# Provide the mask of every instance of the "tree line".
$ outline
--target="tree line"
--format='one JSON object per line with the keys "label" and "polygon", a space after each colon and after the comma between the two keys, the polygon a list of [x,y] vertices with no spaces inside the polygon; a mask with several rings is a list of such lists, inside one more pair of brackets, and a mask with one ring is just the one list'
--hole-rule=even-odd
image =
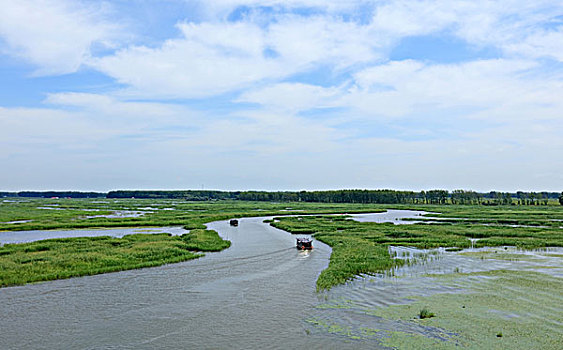
{"label": "tree line", "polygon": [[106,193],[96,192],[65,191],[24,191],[20,192],[0,192],[0,196],[5,197],[13,197],[36,198],[99,198],[104,198],[108,195]]}
{"label": "tree line", "polygon": [[550,199],[557,199],[562,197],[563,193],[553,192],[525,192],[519,191],[514,193],[493,191],[486,193],[464,190],[449,191],[440,189],[417,192],[413,191],[381,190],[367,190],[354,189],[350,190],[308,191],[222,191],[200,190],[172,191],[112,191],[107,194],[107,198],[149,198],[199,200],[239,200],[277,202],[306,202],[384,204],[449,204],[472,205],[547,205]]}
{"label": "tree line", "polygon": [[483,193],[467,190],[456,190],[450,191],[437,189],[425,191],[401,191],[385,189],[375,190],[347,189],[347,190],[309,191],[229,191],[207,190],[121,190],[108,192],[48,191],[0,192],[0,197],[79,198],[128,198],[161,199],[178,199],[192,201],[225,200],[238,200],[276,202],[306,202],[339,203],[388,204],[446,204],[469,205],[547,205],[550,199],[558,199],[563,206],[563,193],[553,192],[500,192],[494,191]]}

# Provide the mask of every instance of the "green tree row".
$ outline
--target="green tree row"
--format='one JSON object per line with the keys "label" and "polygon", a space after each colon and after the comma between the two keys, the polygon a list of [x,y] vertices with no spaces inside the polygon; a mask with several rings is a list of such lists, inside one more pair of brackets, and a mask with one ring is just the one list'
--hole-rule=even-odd
{"label": "green tree row", "polygon": [[370,190],[351,189],[347,190],[311,191],[279,191],[275,192],[263,191],[238,191],[194,190],[171,191],[163,190],[128,190],[110,191],[109,193],[68,191],[53,191],[39,192],[27,191],[15,193],[11,192],[0,192],[0,196],[7,197],[37,197],[48,198],[53,197],[66,198],[137,198],[160,199],[179,199],[193,201],[224,200],[237,200],[283,202],[361,203],[382,204],[446,204],[469,205],[547,205],[550,199],[558,199],[563,206],[563,193],[553,192],[527,192],[519,191],[514,193],[492,191],[487,193],[483,193],[467,190],[459,190],[449,191],[440,189],[416,192],[412,191],[399,191],[386,189],[378,190]]}

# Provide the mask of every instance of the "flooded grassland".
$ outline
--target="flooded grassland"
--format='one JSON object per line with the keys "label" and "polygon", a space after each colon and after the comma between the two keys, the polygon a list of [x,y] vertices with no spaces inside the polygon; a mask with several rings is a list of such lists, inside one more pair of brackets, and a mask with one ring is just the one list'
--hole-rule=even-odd
{"label": "flooded grassland", "polygon": [[563,345],[563,248],[547,248],[561,245],[562,231],[556,228],[494,227],[463,224],[421,225],[402,225],[363,223],[341,217],[318,216],[295,218],[279,218],[273,225],[296,232],[314,231],[316,238],[326,242],[333,248],[330,264],[316,283],[326,299],[308,319],[312,333],[325,333],[357,341],[359,345],[371,342],[382,348],[415,348],[528,349],[533,348],[560,349]]}
{"label": "flooded grassland", "polygon": [[[369,339],[383,347],[402,348],[412,348],[529,349],[561,349],[563,336],[563,263],[557,256],[563,249],[538,250],[532,259],[528,252],[496,250],[487,249],[482,256],[466,255],[462,253],[441,251],[428,257],[421,252],[418,263],[397,268],[391,273],[359,277],[342,286],[337,286],[324,293],[327,301],[318,307],[308,320],[317,332],[331,332],[335,335],[365,342]],[[426,309],[433,317],[421,318],[421,312]]]}
{"label": "flooded grassland", "polygon": [[[380,205],[299,203],[218,202],[186,202],[175,200],[46,200],[4,201],[0,205],[0,259],[18,257],[1,270],[21,275],[48,264],[53,255],[68,257],[59,267],[71,268],[94,261],[108,263],[117,257],[151,259],[152,265],[130,265],[121,272],[74,278],[0,289],[1,348],[81,348],[85,349],[214,348],[461,348],[559,349],[563,347],[563,248],[563,231],[558,223],[563,219],[562,207],[537,207],[397,206],[391,211]],[[295,239],[287,232],[315,238],[313,252],[296,252]],[[229,226],[229,218],[239,218],[239,227]],[[182,257],[182,262],[163,259],[159,256]],[[81,234],[93,236],[107,232],[103,237],[73,237]],[[54,280],[78,275],[51,275]],[[220,251],[202,257],[201,251]],[[356,216],[325,214],[362,213]]]}
{"label": "flooded grassland", "polygon": [[263,215],[269,213],[280,214],[292,209],[305,213],[351,211],[364,212],[370,207],[356,205],[331,205],[295,204],[296,208],[289,208],[287,204],[240,202],[185,202],[166,200],[118,200],[96,201],[84,199],[28,199],[24,200],[1,200],[0,205],[0,287],[148,267],[179,262],[201,257],[205,251],[218,251],[229,247],[229,241],[221,239],[216,231],[205,230],[205,223],[235,217]]}

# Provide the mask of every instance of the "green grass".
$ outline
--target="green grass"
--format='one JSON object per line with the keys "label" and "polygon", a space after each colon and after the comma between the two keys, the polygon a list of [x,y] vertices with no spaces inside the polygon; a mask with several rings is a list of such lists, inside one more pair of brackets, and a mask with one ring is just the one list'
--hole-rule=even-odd
{"label": "green grass", "polygon": [[194,229],[188,234],[182,236],[182,240],[187,244],[187,249],[191,250],[204,251],[208,251],[213,252],[222,250],[230,247],[231,243],[230,241],[221,239],[217,233],[212,230]]}
{"label": "green grass", "polygon": [[421,309],[419,313],[419,319],[423,319],[435,317],[435,314],[431,312],[426,308],[428,307],[425,307]]}
{"label": "green grass", "polygon": [[[474,243],[474,247],[497,246],[515,246],[528,249],[546,247],[563,246],[563,229],[551,227],[540,228],[536,227],[487,226],[468,223],[396,225],[389,223],[382,224],[353,221],[342,216],[304,216],[302,217],[280,217],[271,225],[292,233],[313,233],[315,238],[331,246],[333,250],[328,268],[323,271],[317,281],[317,290],[330,289],[334,285],[342,284],[360,274],[370,274],[387,272],[394,267],[405,263],[405,261],[391,257],[388,251],[389,246],[407,246],[423,249],[445,247],[455,250],[472,247],[469,238],[480,238]],[[459,208],[456,210],[466,210],[466,208]],[[560,208],[557,213],[563,212]]]}
{"label": "green grass", "polygon": [[[274,203],[231,201],[190,202],[179,200],[125,199],[41,199],[13,198],[0,200],[0,231],[133,227],[183,226],[191,232],[181,237],[170,237],[166,235],[133,235],[119,239],[111,237],[55,239],[0,247],[0,286],[7,286],[154,266],[189,260],[203,255],[195,252],[218,251],[230,247],[230,242],[221,239],[216,232],[205,230],[205,223],[237,217],[244,217],[288,214],[288,206],[303,213],[359,212],[381,211],[380,207],[373,206],[341,204],[289,203]],[[87,218],[88,216],[108,214],[123,210],[148,212],[141,217]],[[30,219],[30,222],[11,224],[6,222]],[[57,209],[39,209],[43,207],[49,207]]]}
{"label": "green grass", "polygon": [[129,235],[122,238],[102,237],[87,237],[43,240],[24,244],[8,244],[0,247],[0,287],[19,285],[30,283],[126,270],[157,266],[189,260],[203,256],[199,251],[217,251],[230,247],[230,242],[221,239],[215,231],[207,230],[195,230],[180,237],[166,234],[141,234]]}
{"label": "green grass", "polygon": [[[401,205],[314,203],[289,203],[225,201],[191,202],[180,200],[123,199],[35,199],[13,198],[17,203],[0,201],[0,231],[94,228],[182,226],[193,231],[191,237],[169,238],[168,244],[182,244],[187,251],[216,251],[229,247],[227,243],[205,230],[205,223],[239,217],[268,216],[297,214],[286,209],[299,210],[298,214],[319,214],[315,216],[298,218],[284,218],[271,224],[293,233],[313,233],[317,239],[330,245],[333,249],[329,267],[321,273],[316,285],[320,291],[344,283],[359,274],[370,274],[388,271],[405,261],[390,257],[387,249],[389,245],[408,246],[420,248],[447,247],[454,250],[470,247],[469,238],[479,238],[474,247],[511,245],[526,248],[531,248],[563,245],[563,222],[553,220],[563,220],[563,206],[507,206]],[[102,251],[107,250],[108,259],[86,273],[79,254],[73,255],[70,241],[55,240],[57,247],[50,250],[53,257],[63,251],[74,257],[65,264],[71,266],[73,261],[79,266],[66,269],[71,272],[32,272],[54,279],[140,267],[152,266],[175,261],[150,256],[143,262],[133,260],[113,261],[113,253],[119,255],[119,245],[96,245],[96,239],[87,239],[85,245],[92,244]],[[390,224],[359,223],[342,217],[321,215],[332,213],[361,213],[382,211],[388,208],[424,210],[435,213],[424,218],[435,221],[436,215],[450,222],[395,226]],[[145,210],[147,214],[134,218],[85,218],[92,215],[110,214],[122,210]],[[10,224],[6,221],[32,220],[24,223]],[[9,265],[1,270],[16,271],[14,265]],[[508,224],[536,226],[512,228]],[[63,210],[37,209],[50,206]],[[43,260],[26,265],[41,265]],[[469,219],[460,223],[455,218]],[[143,209],[147,207],[172,210]],[[105,238],[110,241],[119,239]],[[46,277],[36,277],[40,280]]]}
{"label": "green grass", "polygon": [[[12,198],[7,200],[14,200],[19,202],[7,202],[0,198],[0,231],[39,230],[93,228],[138,227],[184,226],[188,229],[205,229],[204,223],[238,217],[249,217],[293,214],[287,208],[299,210],[298,214],[349,213],[375,212],[384,210],[382,205],[342,204],[302,203],[284,203],[228,201],[191,202],[180,200],[124,199],[32,199]],[[85,218],[89,216],[107,214],[122,210],[133,211],[138,210],[150,212],[142,216],[134,218]],[[170,208],[174,210],[146,210],[145,207]],[[11,224],[5,222],[16,221],[31,220],[31,222]],[[49,210],[37,208],[50,206],[61,210]]]}

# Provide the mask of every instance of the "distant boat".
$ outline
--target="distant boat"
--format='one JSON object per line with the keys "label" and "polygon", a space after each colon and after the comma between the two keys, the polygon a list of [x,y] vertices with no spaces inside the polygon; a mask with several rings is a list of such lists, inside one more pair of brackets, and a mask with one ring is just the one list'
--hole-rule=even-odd
{"label": "distant boat", "polygon": [[309,250],[313,249],[312,243],[312,239],[308,238],[296,238],[297,242],[296,243],[296,248],[300,250]]}
{"label": "distant boat", "polygon": [[231,219],[229,223],[230,223],[231,226],[238,226],[239,223],[238,220],[234,219]]}

